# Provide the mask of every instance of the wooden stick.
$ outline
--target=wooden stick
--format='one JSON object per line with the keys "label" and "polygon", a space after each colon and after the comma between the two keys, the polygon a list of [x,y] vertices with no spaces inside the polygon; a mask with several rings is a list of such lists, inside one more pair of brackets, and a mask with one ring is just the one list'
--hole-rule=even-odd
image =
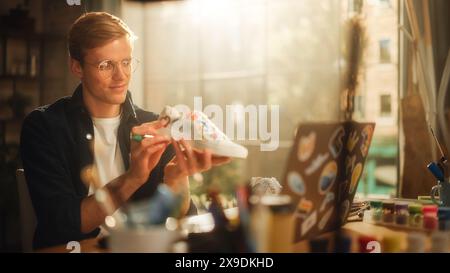
{"label": "wooden stick", "polygon": [[[440,84],[438,93],[437,110],[438,114],[437,116],[441,131],[446,149],[450,152],[450,131],[449,126],[450,120],[450,116],[449,114],[446,121],[445,114],[445,102],[447,90],[450,79],[450,49],[449,49],[442,77]],[[450,110],[448,113],[450,114]]]}
{"label": "wooden stick", "polygon": [[411,27],[413,36],[416,41],[420,39],[421,37],[421,35],[418,22],[417,23],[417,18],[413,2],[413,0],[406,0],[405,3],[407,11],[407,13]]}
{"label": "wooden stick", "polygon": [[[419,26],[417,18],[417,14],[414,5],[413,0],[405,0],[406,10],[407,8],[407,13],[410,23],[414,40],[414,50],[417,52],[418,74],[419,79],[422,79],[423,83],[421,84],[419,80],[419,90],[421,94],[424,104],[425,110],[427,113],[428,121],[435,127],[436,103],[436,93],[432,91],[432,83],[433,79],[428,72],[429,70],[427,65],[425,45],[423,43],[422,37]],[[425,94],[428,97],[424,97]]]}
{"label": "wooden stick", "polygon": [[422,2],[423,8],[424,30],[424,40],[426,49],[428,69],[431,91],[435,94],[437,93],[436,86],[436,80],[434,63],[433,50],[432,34],[430,17],[429,14],[429,0],[423,0]]}
{"label": "wooden stick", "polygon": [[432,40],[431,25],[429,13],[429,1],[427,0],[422,0],[423,11],[424,31],[424,37],[425,43],[426,45],[430,45],[432,44]]}
{"label": "wooden stick", "polygon": [[400,25],[399,28],[406,36],[407,37],[409,41],[413,43],[414,42],[414,38],[410,32],[406,29],[404,25]]}
{"label": "wooden stick", "polygon": [[[428,92],[431,104],[430,105],[432,115],[430,118],[431,123],[434,128],[436,127],[437,117],[437,103],[436,99],[437,95],[436,84],[435,69],[434,65],[433,48],[432,38],[431,25],[429,10],[429,0],[422,0],[422,7],[424,30],[424,37],[423,41],[424,43],[424,47],[423,51],[426,70],[424,71],[427,77],[428,88]],[[435,157],[435,149],[432,149],[433,157]]]}

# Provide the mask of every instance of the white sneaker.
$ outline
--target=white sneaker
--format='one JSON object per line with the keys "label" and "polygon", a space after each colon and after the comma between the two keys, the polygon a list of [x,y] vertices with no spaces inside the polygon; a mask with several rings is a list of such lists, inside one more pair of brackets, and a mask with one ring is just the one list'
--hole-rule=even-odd
{"label": "white sneaker", "polygon": [[246,158],[248,154],[248,150],[243,146],[233,142],[202,112],[198,111],[190,111],[184,114],[178,112],[174,107],[166,106],[161,113],[159,119],[167,122],[165,128],[159,129],[160,133],[171,137],[178,141],[182,137],[189,142],[193,147],[201,150],[206,149],[211,150],[214,155],[239,158]]}

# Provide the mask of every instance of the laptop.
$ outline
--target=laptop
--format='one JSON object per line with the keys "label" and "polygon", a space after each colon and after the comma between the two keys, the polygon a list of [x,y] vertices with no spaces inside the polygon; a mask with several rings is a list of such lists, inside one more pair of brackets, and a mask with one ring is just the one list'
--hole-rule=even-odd
{"label": "laptop", "polygon": [[336,230],[346,222],[356,190],[364,168],[375,127],[375,123],[359,123],[351,121],[331,123],[303,123],[298,126],[294,144],[289,155],[288,162],[282,181],[283,189],[282,193],[290,195],[295,205],[295,243],[305,239],[312,238],[324,232]]}

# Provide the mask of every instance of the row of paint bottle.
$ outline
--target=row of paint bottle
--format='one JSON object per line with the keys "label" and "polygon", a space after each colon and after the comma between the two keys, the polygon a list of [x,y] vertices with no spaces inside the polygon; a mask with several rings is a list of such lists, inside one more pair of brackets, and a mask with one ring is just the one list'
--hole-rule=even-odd
{"label": "row of paint bottle", "polygon": [[[334,243],[332,243],[332,238],[322,237],[314,238],[309,241],[309,248],[310,252],[319,253],[327,253],[331,252],[342,253],[349,253],[353,252],[366,253],[398,253],[402,252],[415,253],[423,253],[427,252],[434,253],[448,253],[450,243],[450,236],[449,232],[433,231],[429,237],[424,232],[408,232],[406,239],[396,234],[386,234],[383,236],[377,235],[379,236],[362,235],[355,238],[351,236],[343,234],[338,234],[334,239]],[[354,248],[351,247],[355,243]],[[429,242],[426,241],[429,238]]]}
{"label": "row of paint bottle", "polygon": [[377,224],[391,225],[395,226],[406,227],[415,229],[434,230],[438,229],[443,230],[450,230],[450,208],[444,207],[439,208],[435,205],[431,204],[424,204],[412,202],[396,202],[389,200],[385,201],[370,201],[370,206],[372,208],[368,212],[370,222]]}

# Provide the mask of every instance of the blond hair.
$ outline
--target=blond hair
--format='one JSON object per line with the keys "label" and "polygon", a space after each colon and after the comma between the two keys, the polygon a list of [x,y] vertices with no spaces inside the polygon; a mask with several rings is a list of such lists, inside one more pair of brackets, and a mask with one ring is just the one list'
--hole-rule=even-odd
{"label": "blond hair", "polygon": [[102,46],[114,40],[121,38],[125,36],[132,42],[138,38],[135,35],[131,30],[120,18],[105,12],[90,12],[82,15],[74,22],[70,28],[68,35],[68,48],[70,57],[82,63],[85,55],[85,50]]}

